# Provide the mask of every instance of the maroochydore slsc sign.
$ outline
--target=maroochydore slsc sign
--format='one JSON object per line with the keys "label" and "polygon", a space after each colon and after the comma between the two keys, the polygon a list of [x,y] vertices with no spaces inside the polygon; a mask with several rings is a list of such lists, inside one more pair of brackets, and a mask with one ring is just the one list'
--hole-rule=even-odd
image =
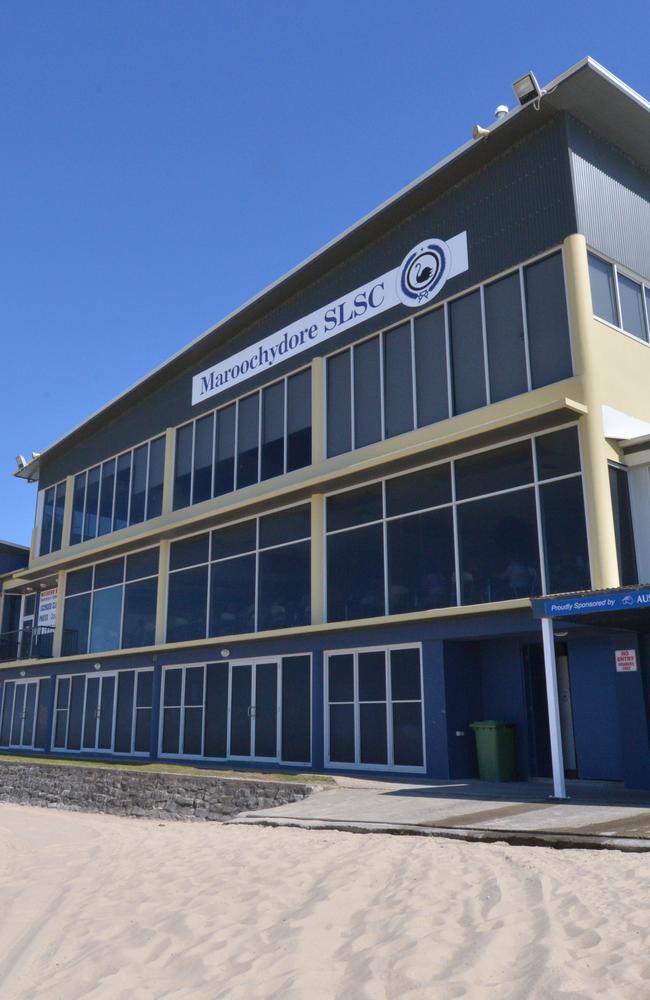
{"label": "maroochydore slsc sign", "polygon": [[412,307],[422,306],[436,297],[448,279],[468,270],[467,232],[463,232],[446,241],[436,238],[426,239],[409,251],[400,266],[382,275],[219,363],[194,376],[192,382],[192,405],[197,404],[336,335],[389,309],[400,304]]}

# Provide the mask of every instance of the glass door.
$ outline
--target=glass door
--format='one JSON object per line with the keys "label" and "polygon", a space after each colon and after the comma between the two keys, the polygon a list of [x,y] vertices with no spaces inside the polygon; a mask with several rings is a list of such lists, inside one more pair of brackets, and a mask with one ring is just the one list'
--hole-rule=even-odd
{"label": "glass door", "polygon": [[239,663],[230,664],[229,729],[228,756],[248,759],[279,760],[279,689],[278,676],[279,670],[277,662],[262,662],[253,664]]}
{"label": "glass door", "polygon": [[113,724],[115,709],[116,679],[114,675],[105,675],[99,676],[91,675],[86,678],[86,685],[83,724],[82,749],[93,751],[104,750],[111,751],[113,747]]}
{"label": "glass door", "polygon": [[18,681],[6,683],[5,704],[3,712],[2,732],[2,742],[12,747],[32,749],[34,745],[34,738],[38,689],[38,681]]}

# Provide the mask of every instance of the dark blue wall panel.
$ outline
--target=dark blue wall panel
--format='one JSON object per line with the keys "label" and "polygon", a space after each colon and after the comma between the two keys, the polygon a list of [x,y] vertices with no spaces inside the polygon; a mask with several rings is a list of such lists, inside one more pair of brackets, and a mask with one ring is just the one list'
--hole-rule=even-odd
{"label": "dark blue wall panel", "polygon": [[568,644],[569,666],[576,749],[579,775],[582,779],[623,780],[624,770],[617,702],[616,673],[612,646],[606,632],[597,637],[571,639]]}

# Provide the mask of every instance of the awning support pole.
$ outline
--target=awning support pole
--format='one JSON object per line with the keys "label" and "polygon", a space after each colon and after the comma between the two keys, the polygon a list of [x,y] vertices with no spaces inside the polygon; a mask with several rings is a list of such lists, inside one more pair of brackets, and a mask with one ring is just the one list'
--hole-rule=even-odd
{"label": "awning support pole", "polygon": [[560,799],[566,798],[566,791],[559,705],[553,624],[553,619],[543,617],[541,621],[544,657],[550,740],[554,793],[554,797]]}

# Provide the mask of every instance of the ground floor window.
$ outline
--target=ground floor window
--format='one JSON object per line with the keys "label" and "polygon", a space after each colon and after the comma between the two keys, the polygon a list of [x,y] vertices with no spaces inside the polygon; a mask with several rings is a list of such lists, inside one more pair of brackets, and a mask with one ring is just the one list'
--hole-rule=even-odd
{"label": "ground floor window", "polygon": [[51,684],[50,678],[37,678],[39,679],[8,680],[3,684],[2,697],[2,710],[0,716],[0,745],[25,749],[43,749],[46,744],[49,703]]}
{"label": "ground floor window", "polygon": [[291,763],[308,763],[311,759],[311,659],[309,654],[266,659],[214,663],[196,666],[172,666],[164,668],[159,751],[162,755],[248,760],[275,760]]}
{"label": "ground floor window", "polygon": [[57,682],[52,743],[53,749],[118,753],[150,753],[153,680],[153,670],[149,668],[100,674],[82,674],[58,677]]}
{"label": "ground floor window", "polygon": [[333,766],[363,766],[376,769],[389,768],[424,769],[421,650],[419,646],[339,652],[326,654],[326,762]]}

